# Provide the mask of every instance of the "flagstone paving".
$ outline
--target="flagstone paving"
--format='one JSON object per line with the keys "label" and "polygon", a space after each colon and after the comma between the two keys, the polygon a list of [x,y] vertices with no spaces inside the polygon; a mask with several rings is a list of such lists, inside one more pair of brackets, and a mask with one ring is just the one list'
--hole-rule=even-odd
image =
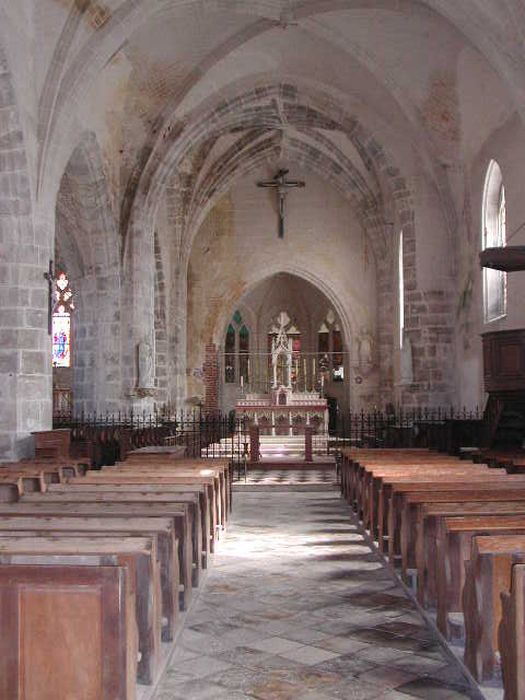
{"label": "flagstone paving", "polygon": [[239,700],[247,697],[262,700],[373,700],[406,700],[410,697],[447,700],[482,697],[469,685],[458,664],[450,660],[409,599],[362,537],[346,506],[335,491],[296,492],[235,492],[233,519],[226,538],[221,543],[202,591],[190,612],[172,660],[156,694],[156,700]]}

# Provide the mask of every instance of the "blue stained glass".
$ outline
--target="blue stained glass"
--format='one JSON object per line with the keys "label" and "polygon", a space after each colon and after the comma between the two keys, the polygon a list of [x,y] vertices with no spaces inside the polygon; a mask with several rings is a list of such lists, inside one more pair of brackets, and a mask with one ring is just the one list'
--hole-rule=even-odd
{"label": "blue stained glass", "polygon": [[52,333],[53,341],[52,358],[53,366],[58,367],[70,367],[71,363],[71,348],[70,325],[71,322],[69,314],[53,314],[53,324]]}

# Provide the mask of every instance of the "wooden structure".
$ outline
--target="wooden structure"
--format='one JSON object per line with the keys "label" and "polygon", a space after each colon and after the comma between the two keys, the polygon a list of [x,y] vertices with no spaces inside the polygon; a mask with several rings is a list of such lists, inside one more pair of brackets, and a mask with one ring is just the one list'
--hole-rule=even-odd
{"label": "wooden structure", "polygon": [[357,516],[375,538],[402,579],[416,585],[419,602],[433,615],[436,607],[438,628],[449,641],[465,637],[465,663],[476,679],[497,682],[501,662],[506,700],[523,700],[525,696],[525,523],[525,478],[517,474],[508,474],[506,470],[417,449],[398,450],[380,449],[344,449],[341,471],[341,489]]}
{"label": "wooden structure", "polygon": [[168,454],[141,453],[132,457],[128,463],[86,473],[64,460],[46,461],[45,473],[37,462],[0,468],[0,486],[12,487],[0,507],[0,697],[17,699],[81,697],[90,700],[134,700],[137,696],[136,684],[153,686],[157,683],[168,655],[161,653],[162,643],[173,643],[180,623],[179,611],[190,604],[193,589],[200,584],[202,571],[209,566],[215,542],[226,526],[231,508],[231,470],[227,460],[175,460]]}
{"label": "wooden structure", "polygon": [[504,247],[497,247],[487,248],[480,252],[479,258],[481,266],[507,272],[525,271],[525,246],[506,246]]}

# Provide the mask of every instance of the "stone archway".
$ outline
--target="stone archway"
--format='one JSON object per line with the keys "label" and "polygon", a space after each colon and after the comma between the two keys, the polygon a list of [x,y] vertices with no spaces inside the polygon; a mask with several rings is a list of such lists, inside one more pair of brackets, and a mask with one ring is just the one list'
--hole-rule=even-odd
{"label": "stone archway", "polygon": [[120,264],[115,221],[109,197],[101,153],[95,137],[88,133],[73,152],[63,175],[57,197],[56,214],[56,248],[62,262],[68,269],[77,297],[74,325],[75,331],[73,361],[73,402],[76,411],[118,411],[122,401],[120,326],[121,302]]}
{"label": "stone archway", "polygon": [[[358,363],[354,342],[353,322],[348,310],[343,307],[333,290],[322,280],[316,278],[305,270],[292,269],[285,266],[285,270],[277,268],[255,278],[245,292],[217,316],[214,344],[210,346],[201,383],[190,377],[188,391],[190,395],[218,396],[217,406],[226,412],[232,410],[242,390],[258,393],[267,393],[271,387],[270,355],[268,334],[273,322],[282,310],[287,312],[300,337],[301,350],[294,355],[294,387],[300,391],[319,390],[320,386],[318,333],[326,317],[331,313],[334,326],[340,328],[343,341],[344,373],[342,382],[333,376],[331,364],[324,378],[324,394],[332,397],[342,411],[350,408],[353,389]],[[226,334],[233,317],[239,313],[239,323],[249,322],[250,332],[250,370],[248,379],[240,383],[238,373],[228,378],[226,364]],[[189,345],[188,366],[195,364],[195,357]]]}

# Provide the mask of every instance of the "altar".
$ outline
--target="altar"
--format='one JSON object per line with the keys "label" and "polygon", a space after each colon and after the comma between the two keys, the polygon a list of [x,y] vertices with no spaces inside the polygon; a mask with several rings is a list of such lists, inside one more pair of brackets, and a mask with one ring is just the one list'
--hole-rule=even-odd
{"label": "altar", "polygon": [[[284,312],[279,315],[279,326],[272,340],[271,355],[272,387],[268,394],[249,393],[239,398],[236,404],[236,418],[244,419],[248,427],[252,425],[258,426],[259,435],[284,436],[304,435],[306,427],[311,427],[314,433],[327,435],[328,429],[328,411],[327,402],[318,391],[298,391],[293,382],[292,364],[293,360],[293,347],[292,338],[285,332],[290,320]],[[324,385],[321,378],[321,391]]]}
{"label": "altar", "polygon": [[294,392],[291,387],[279,386],[267,394],[249,394],[238,400],[236,407],[236,417],[244,418],[248,426],[253,425],[258,426],[260,435],[284,436],[303,435],[306,427],[311,426],[315,433],[327,434],[328,429],[328,409],[326,399],[322,398],[318,392]]}

